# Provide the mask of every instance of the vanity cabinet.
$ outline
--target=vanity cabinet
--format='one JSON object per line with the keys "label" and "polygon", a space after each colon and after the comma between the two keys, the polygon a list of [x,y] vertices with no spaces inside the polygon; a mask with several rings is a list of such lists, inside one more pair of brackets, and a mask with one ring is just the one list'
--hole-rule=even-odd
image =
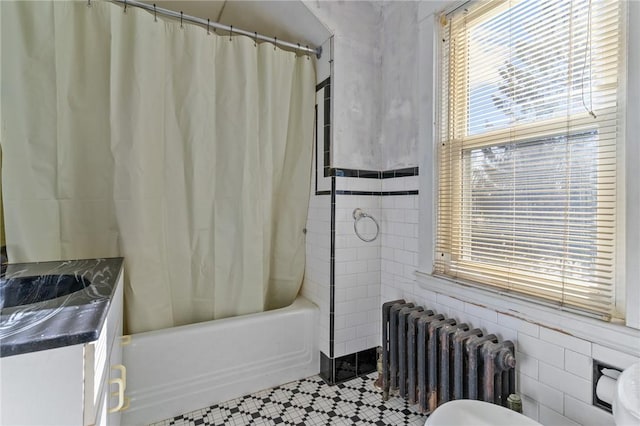
{"label": "vanity cabinet", "polygon": [[121,272],[104,322],[96,341],[0,358],[0,425],[119,425],[121,411],[127,408],[126,387],[126,369],[122,364],[122,345],[127,343],[122,334],[123,300],[123,285]]}

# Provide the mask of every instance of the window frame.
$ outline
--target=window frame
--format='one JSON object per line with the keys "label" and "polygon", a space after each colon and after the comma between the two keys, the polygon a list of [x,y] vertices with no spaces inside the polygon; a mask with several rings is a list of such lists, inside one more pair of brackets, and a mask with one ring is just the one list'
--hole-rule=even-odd
{"label": "window frame", "polygon": [[[616,265],[622,288],[618,286],[618,295],[625,296],[626,318],[624,325],[621,321],[606,322],[589,318],[581,314],[548,306],[522,299],[495,289],[472,287],[463,281],[433,276],[433,262],[435,258],[436,216],[438,189],[438,117],[441,59],[439,29],[440,13],[451,12],[467,2],[445,2],[445,10],[442,2],[422,6],[418,17],[419,35],[418,44],[419,78],[419,111],[422,118],[419,122],[420,147],[420,168],[425,172],[420,174],[419,221],[419,264],[416,273],[416,283],[423,289],[465,300],[473,300],[499,312],[505,312],[539,324],[561,329],[591,341],[601,342],[629,353],[640,353],[640,349],[635,343],[640,336],[636,329],[640,329],[640,262],[626,261],[640,258],[640,225],[635,221],[625,221],[625,217],[640,217],[640,172],[631,159],[633,155],[640,153],[638,146],[625,137],[618,156],[620,190],[624,190],[618,202],[620,218],[618,225],[618,247],[621,251]],[[640,40],[640,28],[629,25],[628,22],[640,22],[640,5],[633,2],[623,2],[625,34],[621,48],[623,49],[622,62],[623,74],[621,92],[623,97],[622,101],[626,106],[622,113],[628,118],[620,134],[640,134],[640,122],[631,118],[640,116],[640,81],[627,81],[628,69],[640,74],[640,46],[628,46],[632,40]],[[626,95],[634,92],[635,99]]]}

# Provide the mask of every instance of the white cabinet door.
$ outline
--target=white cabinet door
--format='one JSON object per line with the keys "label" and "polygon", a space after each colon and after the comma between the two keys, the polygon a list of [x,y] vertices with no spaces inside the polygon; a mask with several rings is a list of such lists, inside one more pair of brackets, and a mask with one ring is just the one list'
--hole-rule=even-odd
{"label": "white cabinet door", "polygon": [[75,345],[65,347],[0,358],[0,425],[81,425],[83,421],[83,367],[84,345]]}
{"label": "white cabinet door", "polygon": [[112,300],[108,315],[98,340],[87,345],[87,355],[85,359],[85,426],[94,425],[111,425],[116,426],[120,425],[121,411],[125,406],[116,410],[120,405],[119,398],[123,398],[126,387],[126,370],[122,363],[122,345],[123,286],[121,273],[116,291]]}

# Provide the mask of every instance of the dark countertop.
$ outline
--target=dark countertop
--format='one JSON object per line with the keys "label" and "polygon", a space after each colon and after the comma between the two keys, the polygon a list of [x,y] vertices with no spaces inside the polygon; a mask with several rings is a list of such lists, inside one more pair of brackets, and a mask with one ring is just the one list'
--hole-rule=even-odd
{"label": "dark countertop", "polygon": [[100,331],[106,319],[112,296],[114,295],[119,276],[122,270],[123,258],[96,259],[9,264],[2,278],[7,279],[29,276],[38,276],[59,274],[74,275],[88,280],[92,284],[83,289],[62,297],[30,304],[0,309],[0,357],[3,357],[90,342],[98,339]]}

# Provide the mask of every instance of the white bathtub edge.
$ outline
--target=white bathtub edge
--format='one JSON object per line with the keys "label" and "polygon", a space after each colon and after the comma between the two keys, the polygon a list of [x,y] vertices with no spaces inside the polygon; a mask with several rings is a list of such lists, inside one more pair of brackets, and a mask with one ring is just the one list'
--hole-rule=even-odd
{"label": "white bathtub edge", "polygon": [[[155,342],[174,340],[170,335],[159,332],[144,333],[133,336],[131,348],[125,347],[124,361],[128,371],[127,395],[131,400],[130,408],[123,412],[122,423],[128,425],[142,425],[162,420],[292,381],[318,374],[320,362],[316,336],[316,326],[318,318],[318,308],[306,299],[299,297],[292,305],[274,311],[215,321],[211,324],[215,328],[208,332],[206,325],[200,324],[172,329],[182,334],[181,338],[191,334],[201,339],[202,333],[212,333],[215,339],[225,339],[216,333],[228,334],[234,330],[243,330],[245,323],[265,325],[272,321],[277,328],[286,324],[304,330],[296,344],[298,349],[280,353],[278,347],[255,348],[255,354],[268,354],[265,358],[233,365],[232,361],[224,360],[215,368],[209,368],[205,371],[185,371],[184,376],[175,373],[169,380],[160,373],[175,366],[169,355],[166,364],[158,363],[156,374],[150,369],[146,360],[160,352]],[[184,368],[188,369],[191,362],[186,358]],[[264,329],[256,332],[264,333]]]}

